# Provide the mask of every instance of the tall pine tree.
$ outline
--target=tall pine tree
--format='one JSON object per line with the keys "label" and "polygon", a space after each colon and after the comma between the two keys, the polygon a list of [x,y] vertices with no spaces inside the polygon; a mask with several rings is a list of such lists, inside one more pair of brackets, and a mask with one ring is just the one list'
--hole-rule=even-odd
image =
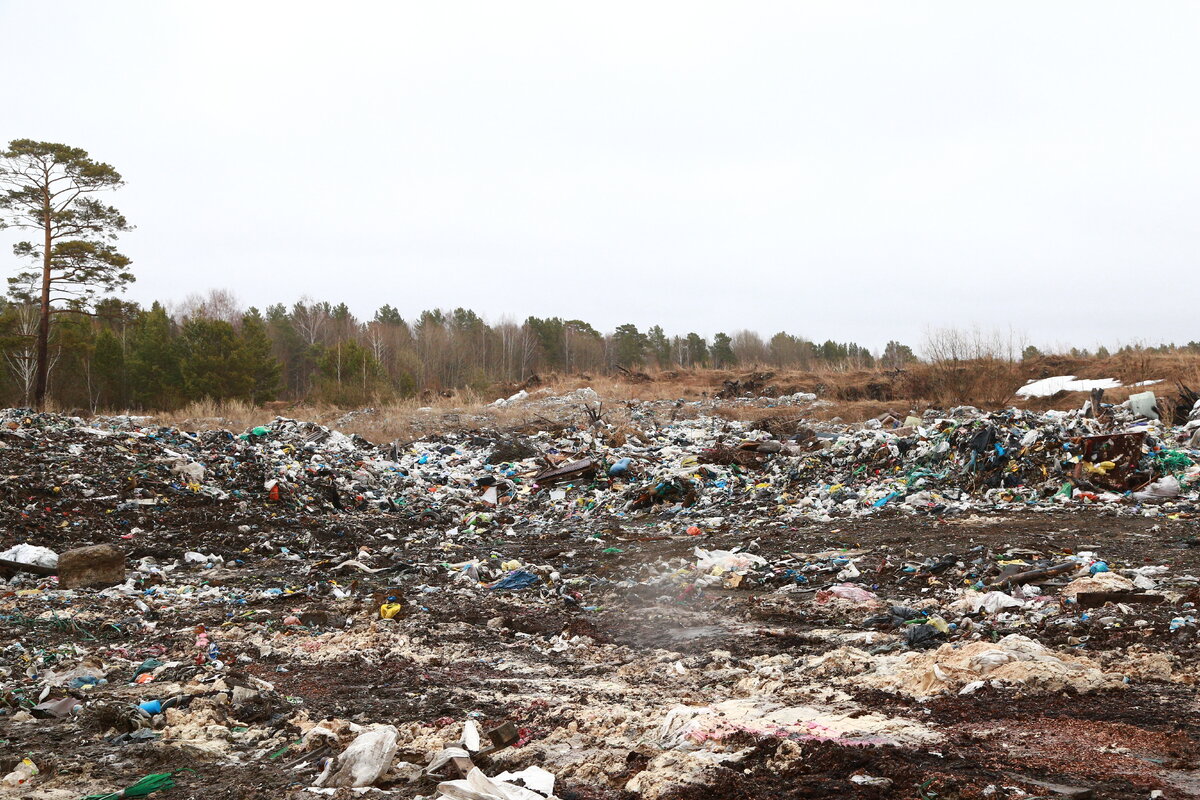
{"label": "tall pine tree", "polygon": [[259,403],[274,399],[280,388],[281,366],[274,356],[272,350],[272,343],[267,331],[267,325],[259,311],[252,307],[243,315],[239,332],[238,355],[241,370],[247,375],[249,386],[249,398],[252,402]]}
{"label": "tall pine tree", "polygon": [[144,409],[169,409],[179,406],[184,398],[184,383],[180,368],[179,352],[174,340],[174,325],[161,305],[156,302],[144,316],[134,333],[128,359],[131,390],[136,404]]}

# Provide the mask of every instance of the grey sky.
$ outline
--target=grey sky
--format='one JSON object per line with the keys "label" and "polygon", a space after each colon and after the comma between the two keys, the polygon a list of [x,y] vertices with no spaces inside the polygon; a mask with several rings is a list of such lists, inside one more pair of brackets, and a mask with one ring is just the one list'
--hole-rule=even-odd
{"label": "grey sky", "polygon": [[127,295],[142,302],[225,286],[250,305],[310,297],[345,301],[364,318],[386,301],[410,318],[425,307],[467,305],[489,318],[557,315],[587,319],[606,331],[626,320],[678,332],[753,329],[881,345],[892,336],[918,346],[926,326],[1013,327],[1038,344],[1200,340],[1200,146],[1200,6],[1179,3],[633,3],[23,2],[0,0],[0,139],[32,138],[78,145],[121,170],[129,185],[111,198],[139,229],[122,240],[139,278]]}

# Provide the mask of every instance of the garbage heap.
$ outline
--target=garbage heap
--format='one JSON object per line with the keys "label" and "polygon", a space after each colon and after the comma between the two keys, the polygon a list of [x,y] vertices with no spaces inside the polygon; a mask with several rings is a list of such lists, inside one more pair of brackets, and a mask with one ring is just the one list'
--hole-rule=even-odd
{"label": "garbage heap", "polygon": [[[460,430],[415,442],[378,444],[286,418],[243,432],[177,430],[134,418],[84,419],[7,410],[0,421],[0,787],[26,797],[304,797],[372,787],[367,796],[533,800],[561,797],[768,797],[802,786],[812,797],[923,797],[1186,796],[1200,761],[1193,687],[1200,679],[1196,419],[1171,427],[1115,407],[1103,415],[964,409],[850,425],[800,420],[731,421],[704,404],[636,403],[618,423],[594,414],[543,432]],[[1042,514],[1093,507],[1103,514]]]}
{"label": "garbage heap", "polygon": [[414,442],[377,444],[311,423],[281,418],[239,434],[221,430],[193,432],[153,425],[143,418],[113,417],[90,420],[15,410],[0,412],[0,500],[22,511],[22,523],[34,526],[53,517],[69,527],[73,513],[116,513],[118,521],[173,505],[268,504],[287,514],[373,512],[436,525],[536,522],[571,517],[768,515],[776,521],[817,520],[900,512],[942,515],[1019,508],[1054,509],[1098,505],[1120,514],[1160,515],[1193,512],[1200,483],[1200,416],[1176,427],[1117,408],[1098,420],[1081,411],[1037,413],[1014,409],[987,414],[969,406],[900,419],[890,416],[854,425],[808,422],[801,418],[753,423],[727,419],[696,403],[645,403],[633,407],[621,425],[588,420],[526,435],[486,430],[448,432]]}

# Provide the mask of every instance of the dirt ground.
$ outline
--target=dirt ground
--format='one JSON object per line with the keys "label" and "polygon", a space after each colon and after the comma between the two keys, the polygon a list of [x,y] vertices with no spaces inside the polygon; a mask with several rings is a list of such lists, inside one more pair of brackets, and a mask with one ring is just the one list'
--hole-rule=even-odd
{"label": "dirt ground", "polygon": [[[790,527],[733,518],[698,536],[664,529],[659,520],[602,519],[443,542],[439,529],[381,525],[379,516],[283,517],[253,506],[234,513],[198,500],[155,515],[133,512],[62,529],[60,547],[108,540],[140,527],[124,544],[130,564],[146,557],[167,561],[190,549],[224,557],[224,566],[181,568],[164,581],[205,595],[195,600],[145,589],[146,612],[132,598],[30,591],[35,582],[0,588],[0,641],[10,673],[0,694],[0,773],[27,756],[42,773],[21,796],[70,798],[130,785],[146,774],[186,768],[163,798],[303,797],[317,770],[291,770],[305,719],[395,724],[422,744],[400,754],[423,765],[430,742],[451,742],[469,715],[485,728],[511,721],[521,730],[519,744],[494,756],[484,769],[538,764],[560,775],[555,793],[564,798],[906,797],[913,798],[1051,797],[1078,790],[1103,798],[1200,797],[1200,712],[1191,677],[1198,646],[1195,625],[1170,628],[1198,594],[1185,579],[1174,602],[1094,609],[1089,613],[1065,604],[1035,625],[985,616],[974,623],[986,641],[1019,632],[1053,648],[1088,656],[1119,674],[1132,655],[1165,653],[1172,668],[1096,692],[1036,692],[1006,685],[919,699],[857,683],[852,675],[824,680],[805,664],[842,646],[841,635],[865,631],[863,610],[815,600],[834,574],[815,570],[797,585],[786,572],[825,551],[859,551],[860,582],[889,603],[913,605],[956,586],[970,585],[1013,549],[1028,560],[1094,550],[1114,568],[1166,565],[1171,579],[1200,574],[1197,521],[1054,512],[952,518],[897,516]],[[930,736],[921,742],[887,735],[865,740],[739,730],[717,736],[716,750],[733,756],[682,779],[633,781],[669,751],[655,732],[669,709],[750,697],[848,710],[849,719],[877,714]],[[117,742],[100,697],[137,701],[160,696],[169,686],[193,697],[188,713],[204,707],[209,727],[147,741]],[[78,716],[25,722],[13,719],[35,683],[28,675],[85,655],[100,658],[109,672],[107,686],[58,692],[84,701]],[[474,558],[513,560],[558,571],[557,586],[495,592],[458,582],[444,565]],[[689,571],[697,548],[743,548],[766,559],[769,574],[733,587],[697,584]],[[189,662],[198,626],[206,626],[227,667],[220,687],[207,667]],[[274,687],[241,709],[220,704],[221,688],[251,684],[255,678]],[[149,656],[182,662],[146,685],[132,684],[133,667]],[[433,795],[433,781],[400,779],[379,784],[391,796]],[[41,521],[8,513],[6,543],[41,527]],[[405,608],[396,620],[379,620],[378,602],[398,597]],[[380,572],[332,567],[351,556],[370,561]],[[306,613],[307,625],[283,625],[289,613]],[[350,599],[335,599],[334,585],[353,590]]]}

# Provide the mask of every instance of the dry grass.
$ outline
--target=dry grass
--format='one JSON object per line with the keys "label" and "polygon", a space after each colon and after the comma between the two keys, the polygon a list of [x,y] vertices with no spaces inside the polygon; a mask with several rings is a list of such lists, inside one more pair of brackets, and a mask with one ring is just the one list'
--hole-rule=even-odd
{"label": "dry grass", "polygon": [[[695,401],[727,418],[753,422],[798,415],[797,409],[756,404],[714,402],[725,381],[759,379],[764,398],[802,392],[813,392],[832,403],[804,412],[813,419],[858,421],[888,413],[901,417],[930,408],[966,404],[991,409],[1012,405],[1039,410],[1076,407],[1086,398],[1082,392],[1063,397],[1022,399],[1015,396],[1015,389],[1031,379],[1070,373],[1085,378],[1114,377],[1127,384],[1147,380],[1163,380],[1153,388],[1164,400],[1173,397],[1176,381],[1200,389],[1200,356],[1130,353],[1099,360],[1047,356],[1027,363],[990,359],[949,365],[916,364],[901,372],[873,370],[813,372],[758,370],[663,371],[644,381],[598,375],[546,376],[541,385],[530,390],[534,400],[587,387],[597,392],[605,407],[605,420],[619,426],[629,423],[629,404],[638,401]],[[484,394],[470,390],[403,400],[385,399],[366,408],[348,409],[329,405],[279,402],[256,406],[241,402],[196,401],[179,410],[154,415],[156,421],[188,429],[223,428],[240,432],[282,416],[313,421],[378,442],[408,441],[440,431],[471,429],[531,430],[586,421],[581,405],[528,403],[496,408],[488,404],[516,392],[517,386],[502,386]],[[699,411],[693,404],[662,412],[663,417],[692,417]],[[1106,392],[1106,400],[1120,402],[1141,388],[1126,387]]]}
{"label": "dry grass", "polygon": [[[357,434],[375,442],[410,441],[439,431],[484,429],[513,430],[544,428],[584,421],[585,416],[581,407],[566,405],[549,409],[538,404],[516,404],[506,407],[490,406],[495,397],[484,398],[471,390],[423,399],[388,400],[364,407],[351,409],[325,404],[273,402],[258,406],[238,401],[227,402],[197,401],[177,410],[152,415],[156,423],[192,430],[220,428],[240,432],[265,424],[279,416],[309,421],[328,426],[349,434]],[[622,412],[624,396],[618,391],[605,396],[606,420],[628,417]],[[573,386],[546,390],[547,395],[571,391]]]}

